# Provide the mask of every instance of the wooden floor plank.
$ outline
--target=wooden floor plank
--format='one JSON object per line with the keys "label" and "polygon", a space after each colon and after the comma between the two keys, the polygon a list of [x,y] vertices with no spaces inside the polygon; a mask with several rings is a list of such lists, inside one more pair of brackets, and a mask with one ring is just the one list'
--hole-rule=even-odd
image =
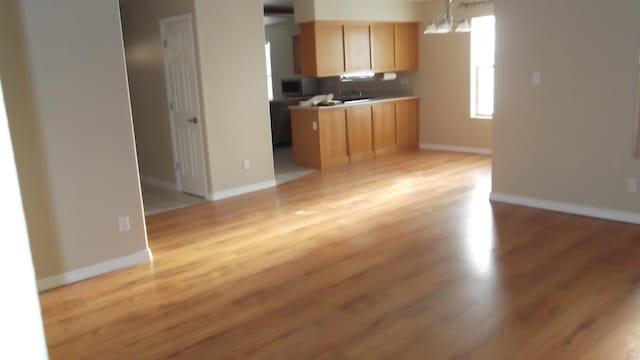
{"label": "wooden floor plank", "polygon": [[438,152],[401,153],[312,174],[269,190],[147,217],[149,243],[154,255],[153,263],[119,271],[40,294],[51,359],[207,359],[230,358],[282,359],[510,359],[566,358],[619,359],[640,358],[640,238],[638,226],[488,202],[491,169],[489,157]]}

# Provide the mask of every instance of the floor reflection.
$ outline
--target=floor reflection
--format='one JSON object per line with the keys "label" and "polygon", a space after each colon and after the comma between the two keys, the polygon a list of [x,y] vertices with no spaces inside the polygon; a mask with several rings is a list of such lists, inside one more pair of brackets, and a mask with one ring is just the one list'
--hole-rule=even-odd
{"label": "floor reflection", "polygon": [[463,215],[465,220],[464,227],[464,254],[465,258],[469,259],[469,264],[472,271],[481,276],[493,276],[495,271],[495,258],[494,249],[496,245],[496,238],[494,218],[492,209],[488,199],[490,194],[491,182],[489,174],[482,174],[475,177],[475,189],[470,193],[470,197]]}

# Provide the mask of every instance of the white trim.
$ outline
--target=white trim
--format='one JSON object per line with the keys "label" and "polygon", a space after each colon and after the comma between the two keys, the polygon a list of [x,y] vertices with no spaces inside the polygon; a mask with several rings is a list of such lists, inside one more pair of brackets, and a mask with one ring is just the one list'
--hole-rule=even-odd
{"label": "white trim", "polygon": [[577,215],[597,218],[635,224],[640,224],[640,213],[625,212],[621,211],[599,208],[591,207],[569,203],[544,200],[514,195],[492,192],[490,196],[491,201],[523,206],[553,211]]}
{"label": "white trim", "polygon": [[484,155],[491,155],[493,150],[483,148],[463,147],[450,145],[430,144],[420,144],[420,149],[425,150],[443,151],[464,153]]}
{"label": "white trim", "polygon": [[140,252],[103,262],[79,269],[45,278],[37,280],[37,287],[38,291],[42,291],[69,284],[111,272],[139,264],[152,261],[153,257],[150,248]]}
{"label": "white trim", "polygon": [[164,189],[172,191],[178,191],[177,188],[177,184],[173,183],[160,179],[156,177],[141,175],[140,174],[141,180],[142,182],[151,185],[157,186]]}
{"label": "white trim", "polygon": [[197,96],[195,97],[196,101],[196,116],[198,120],[198,125],[200,133],[202,148],[202,167],[204,179],[204,193],[195,195],[206,197],[208,190],[208,177],[206,159],[206,148],[203,123],[204,120],[201,111],[201,102],[200,79],[198,75],[199,66],[196,51],[197,46],[192,17],[191,13],[164,18],[159,20],[160,31],[161,35],[160,44],[163,55],[163,63],[165,78],[165,87],[167,98],[167,110],[169,113],[171,127],[172,147],[174,161],[173,165],[176,179],[176,191],[183,191],[179,170],[176,165],[179,161],[176,129],[175,131],[176,123],[174,113],[169,105],[174,102],[171,94],[169,82],[171,78],[169,74],[167,49],[163,46],[166,39],[166,24],[173,22],[187,21],[191,30],[191,38],[193,42],[193,49],[192,54],[194,61],[194,70],[196,73],[194,78]]}
{"label": "white trim", "polygon": [[207,199],[211,201],[215,201],[229,198],[245,194],[262,190],[272,188],[277,186],[276,179],[254,184],[222,191],[216,192],[207,196]]}

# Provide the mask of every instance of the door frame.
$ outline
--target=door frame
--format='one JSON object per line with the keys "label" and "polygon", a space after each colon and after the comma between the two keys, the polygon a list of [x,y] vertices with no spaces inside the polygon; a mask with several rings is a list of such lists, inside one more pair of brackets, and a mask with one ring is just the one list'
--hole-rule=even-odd
{"label": "door frame", "polygon": [[165,88],[167,99],[167,110],[169,114],[172,140],[173,165],[176,181],[176,190],[182,193],[182,186],[179,172],[177,164],[179,164],[176,133],[176,121],[170,104],[174,102],[171,94],[169,84],[170,79],[169,74],[167,49],[164,45],[166,38],[166,25],[175,22],[186,21],[191,29],[191,38],[193,42],[192,56],[195,62],[194,67],[196,72],[195,77],[196,95],[196,117],[199,119],[198,124],[201,140],[203,154],[202,155],[202,166],[204,177],[204,184],[205,194],[196,194],[208,199],[209,197],[208,174],[206,160],[207,156],[206,151],[207,146],[205,140],[202,112],[200,102],[201,92],[200,87],[198,65],[196,50],[196,40],[192,17],[191,13],[159,19],[160,33],[160,44],[163,56],[163,64],[165,79]]}

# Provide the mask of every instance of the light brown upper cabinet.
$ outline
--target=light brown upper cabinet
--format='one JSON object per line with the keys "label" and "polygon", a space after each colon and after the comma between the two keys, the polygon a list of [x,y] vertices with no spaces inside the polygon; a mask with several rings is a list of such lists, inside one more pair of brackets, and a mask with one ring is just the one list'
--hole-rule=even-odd
{"label": "light brown upper cabinet", "polygon": [[345,24],[343,28],[344,34],[345,64],[345,68],[346,72],[354,72],[371,70],[371,49],[370,26],[367,24]]}
{"label": "light brown upper cabinet", "polygon": [[367,71],[383,72],[390,71],[414,71],[418,69],[418,23],[361,23],[312,22],[300,24],[302,58],[302,72],[304,77],[320,77],[335,76],[350,72]]}
{"label": "light brown upper cabinet", "polygon": [[294,68],[294,73],[297,74],[302,74],[302,66],[301,53],[302,53],[300,41],[300,35],[296,35],[292,37],[293,60]]}
{"label": "light brown upper cabinet", "polygon": [[343,25],[339,23],[319,22],[314,22],[310,23],[305,23],[300,25],[300,37],[302,53],[302,72],[304,77],[320,77],[341,75],[345,72],[343,30]]}
{"label": "light brown upper cabinet", "polygon": [[418,24],[414,23],[399,23],[394,24],[395,50],[395,69],[399,71],[410,71],[417,70],[419,65],[418,56]]}
{"label": "light brown upper cabinet", "polygon": [[394,24],[390,23],[375,23],[370,26],[371,51],[372,69],[377,72],[384,72],[396,70],[395,63],[395,57]]}

